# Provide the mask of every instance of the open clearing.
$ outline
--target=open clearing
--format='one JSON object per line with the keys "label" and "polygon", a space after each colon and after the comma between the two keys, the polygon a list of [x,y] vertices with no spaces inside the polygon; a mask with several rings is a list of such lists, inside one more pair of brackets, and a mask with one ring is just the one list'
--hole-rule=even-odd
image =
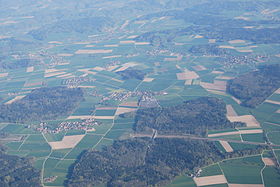
{"label": "open clearing", "polygon": [[105,50],[101,49],[97,50],[81,50],[83,49],[76,51],[75,54],[102,54],[111,53],[114,51],[112,50]]}
{"label": "open clearing", "polygon": [[254,129],[252,130],[243,130],[228,132],[218,133],[212,134],[208,134],[208,137],[217,137],[222,136],[233,135],[248,134],[254,134],[263,133],[263,130],[261,129]]}
{"label": "open clearing", "polygon": [[227,181],[224,175],[215,175],[215,176],[199,177],[197,177],[193,178],[195,183],[196,183],[197,186],[203,186],[212,185],[219,184],[223,184],[227,183]]}
{"label": "open clearing", "polygon": [[115,115],[118,115],[126,113],[133,112],[137,110],[137,108],[130,108],[122,107],[118,107],[117,111],[116,111]]}
{"label": "open clearing", "polygon": [[0,78],[2,78],[8,76],[8,73],[0,73]]}
{"label": "open clearing", "polygon": [[270,166],[275,166],[275,162],[270,158],[262,158],[262,162],[263,161],[265,165]]}
{"label": "open clearing", "polygon": [[30,66],[32,67],[27,67],[26,71],[27,73],[35,71],[34,70],[34,66]]}
{"label": "open clearing", "polygon": [[226,91],[226,87],[227,83],[226,81],[221,81],[215,80],[214,83],[200,82],[200,85],[204,88],[208,90],[211,90],[224,91],[222,92]]}
{"label": "open clearing", "polygon": [[16,101],[20,100],[26,96],[24,95],[20,96],[17,96],[14,98],[6,102],[5,105],[8,105],[14,103]]}
{"label": "open clearing", "polygon": [[196,72],[192,71],[188,71],[188,70],[182,73],[177,73],[176,76],[177,74],[177,79],[180,80],[184,80],[195,79],[199,78],[199,76]]}
{"label": "open clearing", "polygon": [[280,102],[279,101],[267,100],[265,102],[274,104],[279,105],[280,105]]}
{"label": "open clearing", "polygon": [[154,79],[155,78],[144,78],[143,82],[152,82]]}
{"label": "open clearing", "polygon": [[70,136],[64,136],[62,140],[63,141],[49,142],[48,142],[49,144],[54,150],[61,149],[73,148],[82,140],[85,135],[74,135]]}
{"label": "open clearing", "polygon": [[232,40],[228,42],[231,44],[236,44],[245,43],[245,41],[243,40]]}
{"label": "open clearing", "polygon": [[233,105],[226,105],[227,113],[228,118],[230,116],[238,116],[233,107],[231,106]]}
{"label": "open clearing", "polygon": [[233,149],[227,141],[219,141],[220,143],[226,151],[227,152],[233,152],[234,150]]}
{"label": "open clearing", "polygon": [[228,119],[232,122],[241,122],[246,123],[246,126],[249,127],[260,127],[260,123],[256,120],[254,116],[250,115],[244,115],[242,116],[228,116]]}

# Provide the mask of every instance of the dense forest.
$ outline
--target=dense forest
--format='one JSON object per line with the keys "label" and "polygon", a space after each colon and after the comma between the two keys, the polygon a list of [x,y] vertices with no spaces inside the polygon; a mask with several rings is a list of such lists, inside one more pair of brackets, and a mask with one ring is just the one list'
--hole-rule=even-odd
{"label": "dense forest", "polygon": [[236,78],[228,82],[227,88],[228,92],[237,98],[241,100],[242,100],[242,105],[248,107],[255,107],[260,104],[275,91],[280,87],[280,65],[278,64],[272,64],[274,65],[269,65],[259,66],[258,70],[247,73]]}
{"label": "dense forest", "polygon": [[146,138],[136,138],[127,140],[115,141],[113,145],[105,147],[102,151],[95,150],[86,152],[76,164],[70,175],[68,182],[69,187],[89,186],[94,185],[104,184],[108,186],[136,186],[151,186],[168,184],[168,182],[176,176],[186,173],[190,174],[196,172],[198,168],[218,161],[226,158],[243,155],[250,154],[260,153],[263,148],[260,147],[253,150],[247,150],[230,153],[222,153],[215,147],[213,143],[187,139],[171,139],[157,138],[153,140]]}
{"label": "dense forest", "polygon": [[130,68],[126,69],[127,70],[116,72],[120,75],[121,75],[123,80],[132,79],[134,79],[143,80],[146,74],[146,73],[140,70],[135,69],[131,68]]}
{"label": "dense forest", "polygon": [[2,147],[0,147],[0,186],[3,187],[39,187],[41,186],[40,181],[40,172],[34,168],[32,166],[30,160],[16,156],[9,155],[5,154],[5,153]]}
{"label": "dense forest", "polygon": [[83,93],[82,89],[78,88],[56,87],[52,87],[48,88],[42,88],[34,90],[32,92],[22,99],[14,102],[11,104],[0,104],[0,121],[7,122],[25,122],[55,119],[58,117],[68,115],[78,106],[79,102],[83,100]]}
{"label": "dense forest", "polygon": [[160,108],[160,107],[155,108],[151,108],[139,109],[136,114],[135,121],[134,130],[138,132],[147,132],[152,130],[150,129],[155,129],[159,131],[159,133],[187,134],[205,135],[207,130],[216,129],[234,128],[234,127],[244,125],[241,123],[232,123],[227,119],[226,114],[226,107],[225,103],[221,100],[216,98],[210,97],[202,97],[197,99],[188,101],[184,103],[179,105]]}

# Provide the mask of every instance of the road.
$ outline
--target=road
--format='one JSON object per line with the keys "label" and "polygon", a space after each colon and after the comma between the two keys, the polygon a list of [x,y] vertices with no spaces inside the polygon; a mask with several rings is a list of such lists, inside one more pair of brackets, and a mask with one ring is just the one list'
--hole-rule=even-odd
{"label": "road", "polygon": [[[265,143],[256,142],[246,141],[233,140],[227,139],[215,138],[199,137],[191,135],[163,135],[157,134],[157,135],[153,137],[154,138],[173,138],[190,139],[196,140],[213,141],[225,141],[235,143],[249,144],[254,145],[268,146],[275,147],[279,147],[280,149],[280,145],[269,144]],[[152,135],[153,134],[130,134],[130,137],[134,138],[143,137],[148,137],[152,138]]]}

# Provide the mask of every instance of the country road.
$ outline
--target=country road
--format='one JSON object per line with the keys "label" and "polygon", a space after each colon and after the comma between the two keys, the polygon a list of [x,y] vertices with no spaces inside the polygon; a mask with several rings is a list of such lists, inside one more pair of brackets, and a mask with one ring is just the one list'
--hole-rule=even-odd
{"label": "country road", "polygon": [[227,139],[215,138],[199,137],[191,135],[163,135],[157,134],[157,135],[153,137],[153,135],[151,134],[130,134],[130,137],[134,138],[143,137],[157,138],[173,138],[190,139],[198,140],[211,141],[225,141],[235,143],[249,144],[254,145],[268,146],[275,147],[279,147],[280,149],[280,145],[269,144],[265,143],[256,142],[246,141],[233,140]]}

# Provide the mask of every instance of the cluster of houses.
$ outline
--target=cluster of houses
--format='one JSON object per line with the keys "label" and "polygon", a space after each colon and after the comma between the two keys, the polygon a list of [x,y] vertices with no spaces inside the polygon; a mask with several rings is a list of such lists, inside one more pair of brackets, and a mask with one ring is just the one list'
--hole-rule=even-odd
{"label": "cluster of houses", "polygon": [[38,131],[44,133],[58,133],[69,130],[80,130],[91,131],[95,131],[94,126],[99,125],[100,125],[100,122],[96,121],[92,118],[88,119],[80,121],[69,121],[61,122],[55,129],[51,129],[47,123],[46,122],[42,122],[38,125],[40,126],[35,129]]}
{"label": "cluster of houses", "polygon": [[238,65],[236,64],[243,65],[255,65],[257,63],[265,61],[266,58],[267,60],[267,56],[260,55],[254,56],[250,56],[244,55],[246,56],[228,56],[226,57],[225,66],[228,67],[232,67],[234,65]]}
{"label": "cluster of houses", "polygon": [[95,79],[87,77],[73,77],[75,78],[67,79],[62,80],[62,85],[67,85],[68,88],[75,88],[82,84],[82,83],[87,82],[94,82],[95,80]]}

